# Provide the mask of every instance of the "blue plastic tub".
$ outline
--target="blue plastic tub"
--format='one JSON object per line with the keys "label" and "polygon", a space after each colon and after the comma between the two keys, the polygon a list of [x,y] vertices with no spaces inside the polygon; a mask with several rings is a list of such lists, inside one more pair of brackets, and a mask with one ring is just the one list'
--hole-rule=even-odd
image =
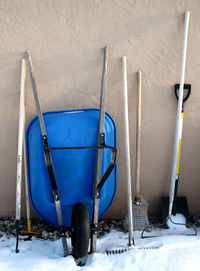
{"label": "blue plastic tub", "polygon": [[[96,149],[67,149],[63,150],[51,150],[52,161],[57,185],[60,198],[64,227],[71,227],[71,218],[73,205],[79,202],[83,202],[87,205],[91,224],[93,209],[93,201],[92,197],[93,183]],[[99,109],[84,109],[82,110],[76,110],[49,112],[43,113],[44,121],[48,139],[49,147],[64,147],[97,146],[97,140],[99,117]],[[27,162],[29,189],[29,194],[33,207],[40,217],[53,226],[58,226],[56,210],[53,199],[51,185],[47,169],[44,160],[43,147],[38,117],[35,117],[31,122],[28,127],[26,135],[27,151]],[[116,166],[108,178],[103,187],[101,193],[99,209],[99,219],[108,211],[114,198],[116,190]],[[106,113],[104,126],[105,132],[105,141],[108,146],[116,147],[116,129],[115,124],[110,115]],[[111,153],[110,149],[103,149],[102,176],[109,166]]]}

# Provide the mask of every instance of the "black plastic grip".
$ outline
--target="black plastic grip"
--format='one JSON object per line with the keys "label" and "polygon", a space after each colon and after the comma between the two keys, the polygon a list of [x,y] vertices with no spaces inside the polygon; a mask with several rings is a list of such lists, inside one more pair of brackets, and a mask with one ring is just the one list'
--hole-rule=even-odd
{"label": "black plastic grip", "polygon": [[[187,101],[191,94],[191,84],[184,84],[184,90],[187,90],[188,91],[184,99],[183,98],[183,103],[185,103]],[[179,98],[178,93],[178,89],[180,88],[180,84],[175,84],[175,95],[178,101]]]}

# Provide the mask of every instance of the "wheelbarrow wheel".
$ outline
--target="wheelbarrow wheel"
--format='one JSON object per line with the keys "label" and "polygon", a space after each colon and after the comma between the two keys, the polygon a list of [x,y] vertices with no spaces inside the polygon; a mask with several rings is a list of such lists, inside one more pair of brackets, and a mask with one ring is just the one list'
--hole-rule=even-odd
{"label": "wheelbarrow wheel", "polygon": [[89,218],[88,210],[85,204],[83,203],[78,203],[74,205],[72,212],[72,218],[71,222],[72,230],[71,240],[72,246],[72,253],[74,257],[76,259],[84,257],[87,253],[88,252],[89,240],[90,233]]}

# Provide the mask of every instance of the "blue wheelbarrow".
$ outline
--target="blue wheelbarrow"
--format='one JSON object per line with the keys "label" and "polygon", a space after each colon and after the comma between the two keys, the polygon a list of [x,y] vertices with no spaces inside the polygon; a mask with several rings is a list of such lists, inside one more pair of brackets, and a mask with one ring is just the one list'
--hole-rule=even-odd
{"label": "blue wheelbarrow", "polygon": [[27,163],[29,190],[29,195],[33,206],[38,215],[49,224],[58,228],[62,241],[65,257],[69,254],[65,233],[67,231],[71,231],[72,254],[76,260],[84,257],[88,252],[90,239],[90,253],[96,252],[96,241],[99,229],[98,224],[98,220],[105,214],[112,204],[116,190],[116,129],[115,124],[111,116],[105,112],[104,108],[105,98],[105,87],[107,71],[107,60],[108,50],[106,46],[104,53],[104,67],[102,75],[102,83],[100,105],[100,109],[93,109],[73,110],[49,112],[42,113],[39,102],[36,85],[33,73],[30,51],[26,52],[32,85],[37,111],[37,116],[31,122],[28,127],[26,135],[27,157]]}

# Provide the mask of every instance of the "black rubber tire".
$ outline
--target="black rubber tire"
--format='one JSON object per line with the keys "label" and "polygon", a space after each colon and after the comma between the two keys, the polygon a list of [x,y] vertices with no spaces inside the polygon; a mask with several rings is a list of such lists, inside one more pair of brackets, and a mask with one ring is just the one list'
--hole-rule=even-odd
{"label": "black rubber tire", "polygon": [[89,216],[88,210],[86,205],[83,203],[78,203],[73,206],[73,207],[71,223],[72,231],[71,239],[72,247],[72,254],[74,257],[76,259],[84,257],[87,254],[88,250],[90,233]]}

